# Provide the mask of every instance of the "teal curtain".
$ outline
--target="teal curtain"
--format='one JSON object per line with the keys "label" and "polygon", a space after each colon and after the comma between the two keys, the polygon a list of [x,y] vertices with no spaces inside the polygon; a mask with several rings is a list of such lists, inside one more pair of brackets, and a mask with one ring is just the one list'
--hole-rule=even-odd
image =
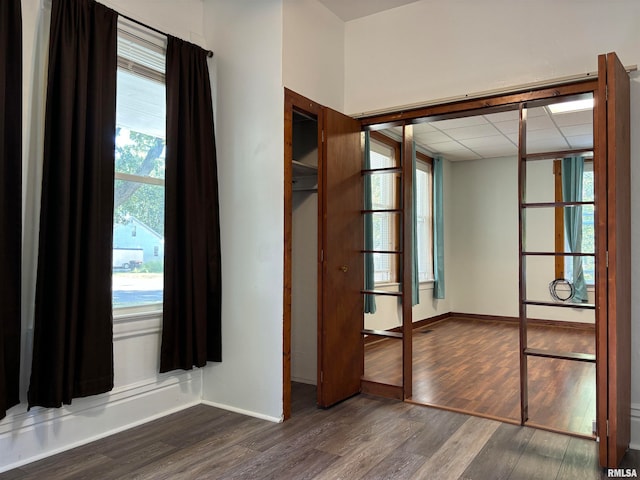
{"label": "teal curtain", "polygon": [[412,270],[412,280],[411,284],[412,300],[412,305],[417,305],[419,302],[419,270],[418,251],[417,228],[417,176],[416,171],[417,167],[416,154],[416,147],[415,142],[412,142],[412,186],[412,220],[411,224],[412,238],[412,260],[411,264]]}
{"label": "teal curtain", "polygon": [[[582,202],[584,162],[584,157],[567,157],[562,160],[562,193],[564,202]],[[582,237],[582,206],[564,207],[564,214],[565,232],[567,241],[569,248],[572,253],[578,253],[581,251]],[[582,263],[582,257],[577,256],[573,258],[573,283],[575,290],[573,302],[587,302],[588,298]]]}
{"label": "teal curtain", "polygon": [[[365,269],[364,276],[365,284],[364,286],[365,290],[373,290],[375,282],[374,275],[375,273],[373,253],[364,253],[364,260]],[[373,214],[369,213],[364,215],[364,246],[365,250],[369,251],[373,250]],[[372,210],[372,189],[371,182],[372,180],[369,174],[364,177],[364,210]],[[370,151],[370,136],[369,132],[365,132],[365,138],[363,168],[366,170],[371,168]],[[375,296],[371,295],[364,295],[364,313],[376,313],[376,307]]]}
{"label": "teal curtain", "polygon": [[444,220],[443,197],[443,160],[441,156],[435,156],[433,163],[433,234],[434,238],[433,247],[434,271],[434,282],[433,297],[437,299],[445,299],[445,281],[444,258]]}

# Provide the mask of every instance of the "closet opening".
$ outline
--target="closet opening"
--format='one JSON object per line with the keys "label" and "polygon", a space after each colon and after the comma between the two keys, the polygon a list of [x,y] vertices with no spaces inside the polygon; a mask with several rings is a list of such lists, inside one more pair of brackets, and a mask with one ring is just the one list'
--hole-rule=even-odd
{"label": "closet opening", "polygon": [[299,411],[316,406],[318,323],[318,301],[320,289],[318,282],[319,222],[320,206],[318,194],[319,190],[319,167],[322,161],[320,111],[314,104],[288,91],[285,104],[285,233],[285,303],[284,307],[285,323],[289,328],[284,330],[284,352],[287,359],[284,363],[284,379],[285,419]]}

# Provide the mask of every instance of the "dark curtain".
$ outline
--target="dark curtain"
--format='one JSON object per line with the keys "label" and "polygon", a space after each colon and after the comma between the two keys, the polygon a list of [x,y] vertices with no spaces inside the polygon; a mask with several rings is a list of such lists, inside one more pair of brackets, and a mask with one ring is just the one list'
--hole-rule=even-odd
{"label": "dark curtain", "polygon": [[207,52],[197,46],[170,36],[167,47],[166,87],[167,91],[167,127],[165,189],[165,266],[163,324],[160,372],[204,366],[207,361],[221,361],[221,272],[217,170],[211,90],[207,62]]}
{"label": "dark curtain", "polygon": [[48,84],[45,123],[45,139],[36,295],[33,362],[28,396],[29,406],[59,407],[63,404],[70,404],[73,398],[106,392],[113,388],[113,359],[111,278],[116,91],[117,13],[91,0],[53,0],[50,38]]}
{"label": "dark curtain", "polygon": [[21,181],[22,74],[22,25],[20,0],[1,0],[0,5],[0,418],[5,417],[7,409],[19,403],[19,385],[21,314],[20,306],[21,296]]}

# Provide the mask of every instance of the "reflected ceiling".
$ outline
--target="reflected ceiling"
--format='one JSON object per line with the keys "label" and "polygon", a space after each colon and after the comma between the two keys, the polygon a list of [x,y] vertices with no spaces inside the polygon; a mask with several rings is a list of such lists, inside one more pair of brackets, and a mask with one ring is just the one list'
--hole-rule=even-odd
{"label": "reflected ceiling", "polygon": [[[451,161],[459,161],[518,156],[518,111],[505,112],[424,123],[414,124],[414,137],[418,146],[431,155],[439,154]],[[527,153],[533,153],[581,148],[591,149],[593,140],[593,115],[591,110],[566,113],[551,114],[545,106],[528,109],[527,132]],[[394,128],[396,135],[401,135],[401,127]]]}

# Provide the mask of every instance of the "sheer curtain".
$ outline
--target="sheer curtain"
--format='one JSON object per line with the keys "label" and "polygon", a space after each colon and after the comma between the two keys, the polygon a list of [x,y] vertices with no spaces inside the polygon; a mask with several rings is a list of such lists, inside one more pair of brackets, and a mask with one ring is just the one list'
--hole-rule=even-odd
{"label": "sheer curtain", "polygon": [[117,12],[91,0],[52,0],[51,16],[41,209],[35,307],[33,358],[28,398],[29,406],[57,407],[71,402],[73,398],[106,392],[113,388],[113,367],[111,273],[113,206],[116,75]]}
{"label": "sheer curtain", "polygon": [[204,366],[207,361],[221,361],[221,260],[217,168],[212,100],[206,50],[187,42],[168,36],[166,70],[167,106],[165,241],[165,267],[163,323],[160,372]]}
{"label": "sheer curtain", "polygon": [[433,163],[433,194],[434,222],[433,229],[434,243],[433,247],[434,269],[434,283],[433,296],[437,299],[445,299],[445,280],[444,257],[444,221],[443,198],[443,160],[441,156],[435,156]]}
{"label": "sheer curtain", "polygon": [[[364,274],[365,284],[364,286],[365,290],[373,290],[375,285],[375,273],[374,258],[372,253],[366,253],[364,258],[365,270]],[[373,249],[374,244],[373,239],[373,214],[365,214],[364,219],[364,249],[369,251]],[[372,210],[372,188],[371,184],[372,180],[370,175],[364,176],[364,210]],[[365,134],[363,170],[371,169],[371,155],[370,134],[367,130]],[[376,313],[376,303],[374,295],[365,295],[364,300],[364,313]]]}
{"label": "sheer curtain", "polygon": [[4,417],[7,409],[19,403],[21,322],[21,281],[22,195],[21,191],[22,175],[22,21],[20,0],[1,0],[0,5],[0,419]]}
{"label": "sheer curtain", "polygon": [[[564,202],[579,202],[583,201],[583,187],[584,157],[567,157],[562,160],[562,190]],[[572,253],[580,253],[582,245],[582,206],[564,207],[564,216],[565,230],[567,241],[569,248]],[[575,289],[573,299],[574,302],[587,302],[588,296],[586,284],[583,269],[582,257],[576,255],[573,259],[573,284]]]}

